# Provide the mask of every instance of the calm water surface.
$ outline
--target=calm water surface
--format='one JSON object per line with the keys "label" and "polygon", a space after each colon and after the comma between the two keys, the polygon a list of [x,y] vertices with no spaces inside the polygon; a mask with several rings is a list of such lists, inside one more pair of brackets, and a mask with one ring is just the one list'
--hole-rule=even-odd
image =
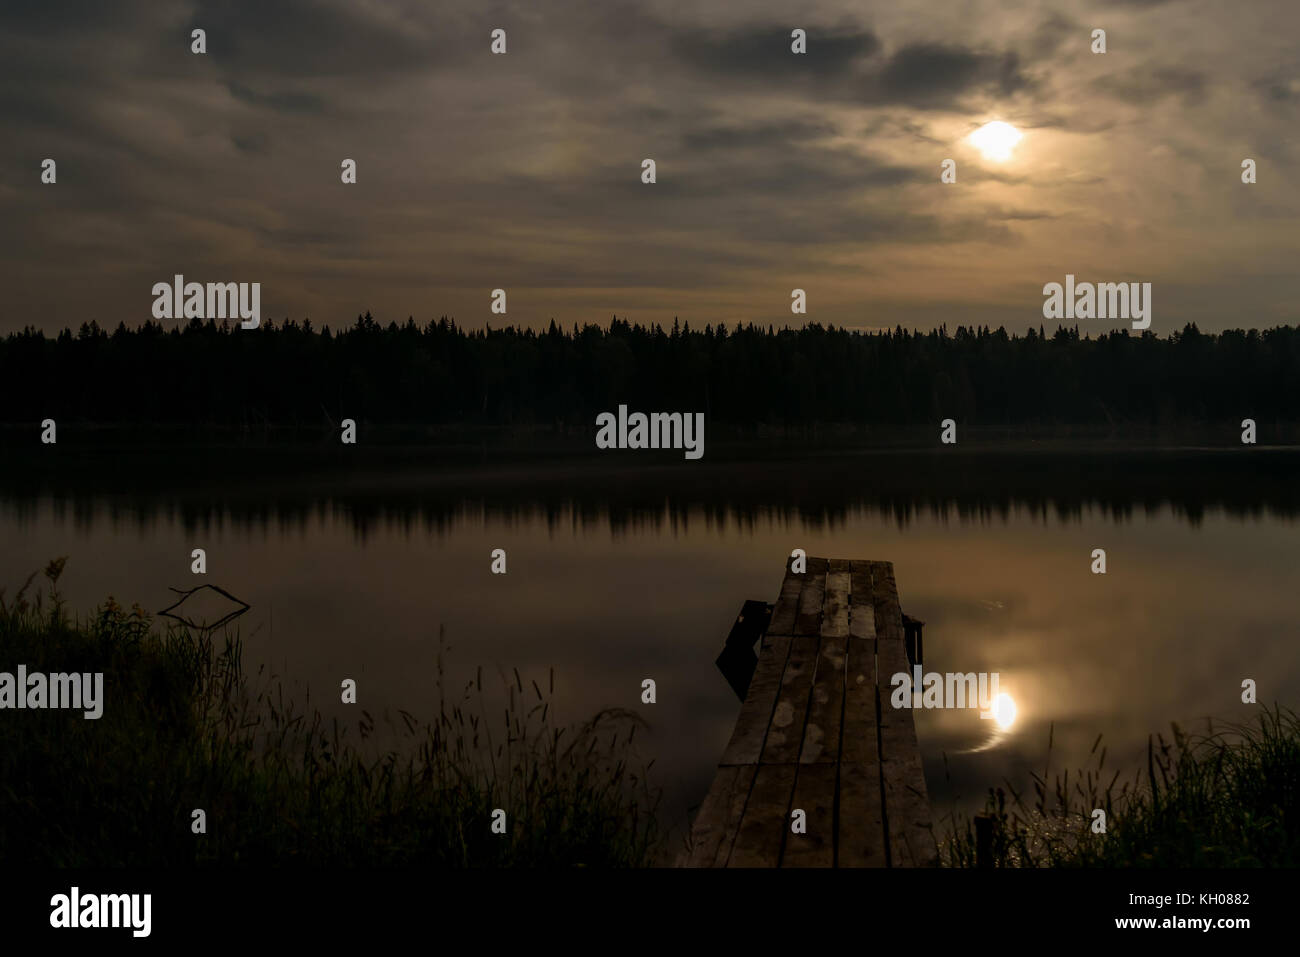
{"label": "calm water surface", "polygon": [[[1296,458],[1282,454],[1264,470],[1187,456],[1174,461],[1117,461],[1091,479],[1096,464],[1055,462],[1059,493],[1010,460],[969,470],[915,466],[907,460],[711,466],[680,486],[678,464],[633,469],[626,458],[604,472],[506,466],[454,476],[417,467],[374,474],[281,476],[250,487],[237,476],[132,488],[83,469],[74,484],[36,480],[0,492],[0,580],[11,589],[53,556],[71,556],[62,585],[73,608],[85,611],[109,595],[156,612],[173,600],[168,586],[191,587],[190,550],[206,548],[210,581],[253,605],[240,622],[247,664],[268,664],[329,714],[345,714],[336,694],[342,677],[357,679],[361,704],[377,715],[400,708],[428,717],[435,709],[439,628],[446,629],[450,674],[460,683],[480,665],[545,681],[552,667],[560,720],[578,721],[607,706],[635,709],[651,724],[642,746],[665,790],[664,822],[679,828],[705,792],[738,713],[738,701],[712,663],[743,600],[775,600],[791,548],[819,556],[892,560],[905,612],[925,620],[926,670],[996,672],[1019,709],[1015,723],[1000,732],[973,711],[920,711],[916,722],[929,785],[939,812],[978,805],[985,788],[1043,770],[1052,727],[1052,768],[1085,765],[1099,733],[1110,748],[1107,767],[1137,767],[1150,731],[1252,716],[1240,700],[1241,681],[1254,678],[1263,702],[1300,703],[1300,530],[1296,523]],[[489,574],[489,553],[507,549],[508,574]],[[1108,574],[1091,574],[1092,549],[1107,549]],[[641,681],[657,681],[658,703],[640,704]]]}

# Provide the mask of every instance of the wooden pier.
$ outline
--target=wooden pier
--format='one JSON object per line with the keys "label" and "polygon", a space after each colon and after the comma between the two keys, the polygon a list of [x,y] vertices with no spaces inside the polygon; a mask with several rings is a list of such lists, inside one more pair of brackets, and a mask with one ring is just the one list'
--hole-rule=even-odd
{"label": "wooden pier", "polygon": [[[890,706],[890,675],[911,670],[892,563],[808,558],[805,573],[795,574],[788,559],[784,583],[765,632],[732,737],[720,761],[717,774],[693,822],[689,844],[679,860],[681,866],[724,867],[928,866],[938,863],[932,818],[911,710]],[[806,814],[806,833],[791,832],[796,809]]]}

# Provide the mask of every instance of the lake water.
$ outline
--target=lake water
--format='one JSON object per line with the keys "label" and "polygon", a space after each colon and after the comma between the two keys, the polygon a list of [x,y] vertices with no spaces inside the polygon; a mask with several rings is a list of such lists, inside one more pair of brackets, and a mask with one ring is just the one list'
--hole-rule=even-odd
{"label": "lake water", "polygon": [[[580,720],[607,706],[635,709],[651,724],[642,746],[665,790],[664,822],[680,829],[706,790],[738,712],[738,702],[713,662],[744,599],[775,600],[791,548],[819,556],[893,561],[903,610],[925,621],[926,670],[995,672],[1019,709],[1014,725],[997,732],[974,711],[919,711],[917,728],[932,798],[939,813],[977,806],[985,788],[1042,771],[1053,727],[1052,769],[1085,765],[1099,733],[1110,749],[1107,766],[1138,768],[1150,732],[1255,714],[1240,702],[1242,679],[1257,680],[1261,702],[1300,702],[1300,492],[1300,453],[1290,450],[1124,454],[813,455],[802,461],[695,463],[621,455],[597,462],[498,464],[450,469],[420,462],[300,470],[261,463],[190,468],[124,465],[119,457],[8,470],[0,487],[0,581],[10,590],[54,556],[71,556],[61,585],[73,609],[85,611],[109,595],[156,612],[200,580],[190,573],[191,549],[206,549],[209,581],[253,606],[241,620],[246,664],[268,664],[335,715],[341,678],[357,679],[361,704],[376,715],[401,708],[426,717],[434,711],[439,628],[446,629],[451,674],[461,682],[481,665],[545,682],[552,667],[560,720]],[[507,550],[508,574],[489,573],[493,548]],[[657,681],[657,704],[640,703],[641,681]],[[1107,575],[1090,572],[1095,547],[1107,550]]]}

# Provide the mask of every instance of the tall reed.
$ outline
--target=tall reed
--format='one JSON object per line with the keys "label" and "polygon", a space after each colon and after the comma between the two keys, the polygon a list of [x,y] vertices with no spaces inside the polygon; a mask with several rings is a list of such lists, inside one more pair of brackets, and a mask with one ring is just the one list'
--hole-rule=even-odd
{"label": "tall reed", "polygon": [[[606,710],[575,726],[557,727],[553,718],[554,674],[544,688],[514,672],[496,692],[504,704],[497,710],[479,672],[476,680],[455,691],[448,688],[440,629],[437,714],[424,722],[404,709],[382,729],[364,708],[353,724],[330,720],[287,697],[283,681],[263,671],[246,675],[241,639],[230,630],[219,639],[181,626],[157,627],[139,605],[128,611],[110,599],[85,620],[68,617],[57,588],[61,559],[48,567],[49,593],[28,598],[34,575],[8,604],[0,590],[0,671],[25,663],[31,671],[105,672],[104,717],[87,721],[79,711],[0,712],[0,860],[30,865],[81,866],[209,864],[477,867],[512,866],[636,866],[655,862],[663,840],[655,817],[660,796],[634,746],[641,719],[630,711]],[[206,813],[206,834],[192,832],[195,808]],[[505,810],[505,834],[492,832],[496,809]]]}
{"label": "tall reed", "polygon": [[[1189,733],[1173,723],[1169,740],[1161,733],[1149,737],[1145,763],[1121,779],[1121,772],[1108,773],[1100,735],[1094,743],[1095,765],[1078,772],[1060,771],[1048,783],[1053,735],[1049,730],[1048,759],[1043,774],[1032,774],[1029,788],[1017,789],[1009,782],[989,790],[981,826],[971,816],[952,815],[942,850],[945,863],[960,867],[986,866],[1001,867],[1081,866],[1094,867],[1294,867],[1300,864],[1300,717],[1288,708],[1262,706],[1253,723],[1208,723],[1205,733]],[[1094,828],[1098,808],[1104,812],[1105,832]],[[989,837],[981,855],[979,829],[986,826]]]}

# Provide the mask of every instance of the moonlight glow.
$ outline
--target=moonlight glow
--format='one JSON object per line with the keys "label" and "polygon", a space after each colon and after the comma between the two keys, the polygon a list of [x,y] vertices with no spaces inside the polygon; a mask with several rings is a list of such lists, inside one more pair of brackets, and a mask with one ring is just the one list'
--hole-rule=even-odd
{"label": "moonlight glow", "polygon": [[986,159],[999,162],[1008,160],[1014,148],[1022,138],[1022,134],[1011,125],[1001,121],[991,121],[970,134],[970,141]]}
{"label": "moonlight glow", "polygon": [[1000,692],[994,700],[991,708],[994,719],[1000,728],[1004,729],[1008,728],[1014,723],[1017,712],[1016,704],[1009,694]]}

